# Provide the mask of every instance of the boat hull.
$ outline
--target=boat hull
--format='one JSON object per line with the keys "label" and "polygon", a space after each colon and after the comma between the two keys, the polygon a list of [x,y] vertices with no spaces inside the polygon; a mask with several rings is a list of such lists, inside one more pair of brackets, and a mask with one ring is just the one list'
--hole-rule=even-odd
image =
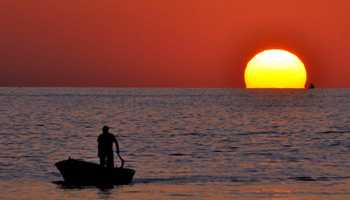
{"label": "boat hull", "polygon": [[58,162],[55,164],[67,184],[80,185],[108,185],[112,184],[115,185],[128,184],[132,182],[133,177],[135,173],[135,170],[126,168],[117,168],[111,169],[101,166],[97,164],[74,159],[69,159],[62,161]]}

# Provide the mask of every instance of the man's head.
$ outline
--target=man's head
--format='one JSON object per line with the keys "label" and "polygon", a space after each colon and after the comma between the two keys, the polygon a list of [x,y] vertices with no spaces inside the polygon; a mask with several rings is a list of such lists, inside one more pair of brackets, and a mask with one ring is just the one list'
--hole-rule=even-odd
{"label": "man's head", "polygon": [[104,133],[108,133],[109,129],[109,127],[107,126],[105,126],[102,128],[103,132]]}

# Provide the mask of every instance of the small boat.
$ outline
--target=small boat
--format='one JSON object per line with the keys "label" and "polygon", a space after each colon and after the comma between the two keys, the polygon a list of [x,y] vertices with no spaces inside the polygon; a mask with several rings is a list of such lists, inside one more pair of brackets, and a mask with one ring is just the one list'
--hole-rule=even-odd
{"label": "small boat", "polygon": [[94,163],[88,162],[81,160],[74,159],[69,158],[69,159],[58,162],[55,164],[58,169],[62,175],[64,179],[67,184],[76,185],[118,185],[127,184],[131,183],[134,175],[136,171],[132,169],[124,168],[112,168],[114,169],[104,167]]}
{"label": "small boat", "polygon": [[311,83],[309,87],[307,88],[310,89],[314,89],[316,87]]}

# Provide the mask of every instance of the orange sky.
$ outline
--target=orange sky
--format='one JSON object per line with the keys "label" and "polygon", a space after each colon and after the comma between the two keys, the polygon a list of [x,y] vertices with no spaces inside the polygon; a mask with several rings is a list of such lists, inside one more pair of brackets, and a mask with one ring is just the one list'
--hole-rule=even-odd
{"label": "orange sky", "polygon": [[312,81],[318,87],[350,87],[350,1],[346,0],[194,0],[88,0],[81,1],[61,0],[6,0],[0,2],[0,86],[87,86],[128,87],[244,87],[244,70],[248,61],[258,52],[270,48],[282,48],[296,54],[305,64],[308,74],[308,82]]}

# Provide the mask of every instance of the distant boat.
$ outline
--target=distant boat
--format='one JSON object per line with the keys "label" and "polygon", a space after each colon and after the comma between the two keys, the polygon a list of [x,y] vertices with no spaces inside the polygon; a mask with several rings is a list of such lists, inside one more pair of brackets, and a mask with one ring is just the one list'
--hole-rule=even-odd
{"label": "distant boat", "polygon": [[134,175],[136,171],[132,169],[124,168],[114,168],[112,169],[104,167],[94,163],[69,158],[69,159],[58,162],[55,164],[58,169],[62,175],[64,179],[67,184],[78,185],[118,185],[127,184],[131,183]]}
{"label": "distant boat", "polygon": [[311,83],[309,87],[307,88],[310,89],[314,89],[316,87]]}

